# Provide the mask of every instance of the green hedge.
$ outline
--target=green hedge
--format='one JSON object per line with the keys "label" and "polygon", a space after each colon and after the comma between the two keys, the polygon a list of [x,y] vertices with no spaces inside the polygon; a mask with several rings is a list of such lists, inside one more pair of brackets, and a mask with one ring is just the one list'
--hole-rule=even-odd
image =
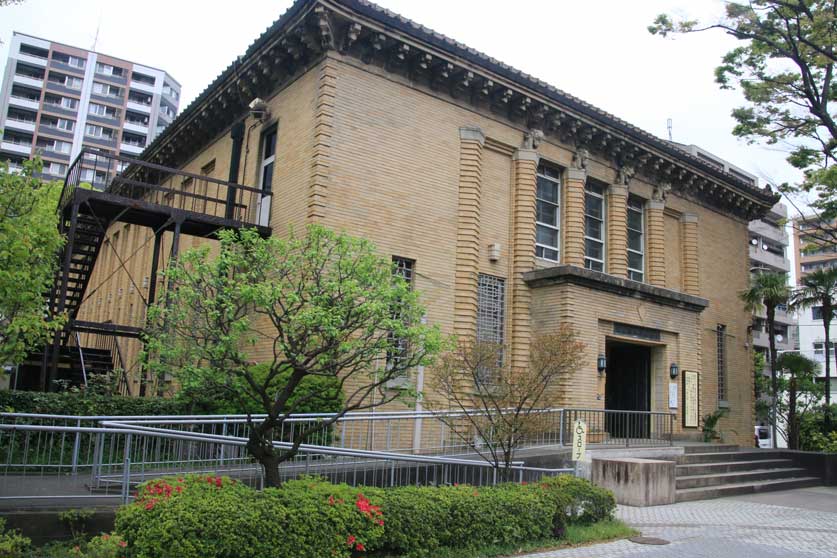
{"label": "green hedge", "polygon": [[489,545],[508,545],[562,536],[565,523],[583,523],[612,518],[615,504],[612,494],[581,479],[564,476],[529,485],[506,484],[493,487],[454,486],[434,487],[406,487],[390,489],[355,488],[314,479],[291,480],[281,488],[256,491],[223,477],[186,477],[153,481],[142,486],[136,502],[118,510],[115,531],[126,539],[133,558],[291,558],[350,557],[364,551],[419,558],[433,556],[443,549],[475,549]]}
{"label": "green hedge", "polygon": [[[10,412],[47,414],[116,416],[139,415],[235,414],[264,413],[263,409],[253,401],[242,401],[234,399],[228,391],[204,388],[180,391],[174,398],[151,397],[147,398],[129,397],[80,392],[37,392],[0,390],[0,410]],[[341,411],[343,404],[343,398],[338,379],[333,377],[310,376],[303,379],[288,401],[294,413],[328,413]],[[278,390],[285,384],[290,374],[281,372],[271,383]],[[256,365],[253,370],[256,379],[267,375],[267,365]]]}

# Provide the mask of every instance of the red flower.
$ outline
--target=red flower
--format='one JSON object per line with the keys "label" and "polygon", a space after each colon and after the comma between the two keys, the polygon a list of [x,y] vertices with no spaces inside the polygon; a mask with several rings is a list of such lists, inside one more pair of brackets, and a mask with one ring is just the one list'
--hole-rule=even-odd
{"label": "red flower", "polygon": [[328,499],[328,504],[332,506],[336,505],[335,504],[335,500],[333,495],[330,495]]}
{"label": "red flower", "polygon": [[176,492],[181,493],[182,491],[182,487],[180,486],[178,486],[175,488]]}
{"label": "red flower", "polygon": [[217,477],[215,480],[215,484],[218,488],[222,487],[222,479],[221,477]]}
{"label": "red flower", "polygon": [[356,537],[352,535],[348,535],[346,543],[348,546],[352,546],[355,544],[356,538]]}
{"label": "red flower", "polygon": [[356,548],[357,551],[365,551],[365,548],[363,544],[359,542],[358,542],[355,548]]}
{"label": "red flower", "polygon": [[520,484],[525,486],[529,484],[528,483],[527,481],[521,481],[521,483]]}
{"label": "red flower", "polygon": [[119,542],[119,546],[123,548],[127,547],[127,542],[123,540]]}

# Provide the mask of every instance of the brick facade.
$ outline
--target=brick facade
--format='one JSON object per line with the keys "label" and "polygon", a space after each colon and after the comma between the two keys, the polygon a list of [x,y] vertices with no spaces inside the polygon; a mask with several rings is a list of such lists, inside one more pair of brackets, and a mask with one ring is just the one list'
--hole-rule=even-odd
{"label": "brick facade", "polygon": [[[640,172],[619,180],[621,170],[612,160],[585,154],[583,166],[574,147],[551,136],[534,141],[524,127],[496,113],[477,109],[465,100],[331,50],[300,77],[266,99],[271,119],[260,126],[249,117],[241,183],[257,185],[260,131],[276,123],[278,135],[270,225],[276,235],[313,221],[372,240],[382,254],[415,259],[415,288],[421,292],[429,322],[439,324],[445,332],[467,336],[475,333],[479,272],[506,280],[506,337],[514,366],[525,366],[531,337],[568,323],[576,327],[586,345],[584,365],[564,380],[550,404],[603,409],[607,377],[596,370],[596,359],[614,341],[648,345],[651,357],[651,410],[676,413],[677,433],[697,437],[698,430],[681,428],[682,400],[674,410],[668,407],[669,384],[683,378],[669,379],[669,363],[700,373],[700,414],[717,409],[717,324],[727,325],[728,416],[721,424],[729,440],[749,445],[752,440],[753,384],[748,332],[751,319],[737,297],[747,286],[748,222],[674,190],[660,198],[658,181]],[[605,194],[605,275],[621,280],[618,289],[594,278],[532,282],[527,274],[556,267],[557,263],[534,258],[536,173],[540,161],[562,170],[560,264],[583,268],[585,244],[585,183],[590,178],[609,186]],[[115,259],[103,252],[90,285],[91,296],[79,318],[141,324],[145,314],[140,297]],[[627,276],[626,210],[628,194],[645,200],[645,280],[662,294],[644,296]],[[135,254],[126,265],[134,278],[147,278],[150,258],[149,230],[135,227],[125,236],[122,224],[109,232],[110,241],[125,243],[119,254]],[[196,173],[213,159],[215,177],[227,177],[231,142],[228,129],[190,158],[184,169]],[[614,333],[614,323],[658,330],[659,341],[639,340]],[[254,347],[254,360],[270,358],[270,345]],[[705,306],[678,301],[681,294],[706,300]],[[171,243],[167,236],[163,244],[164,255]]]}

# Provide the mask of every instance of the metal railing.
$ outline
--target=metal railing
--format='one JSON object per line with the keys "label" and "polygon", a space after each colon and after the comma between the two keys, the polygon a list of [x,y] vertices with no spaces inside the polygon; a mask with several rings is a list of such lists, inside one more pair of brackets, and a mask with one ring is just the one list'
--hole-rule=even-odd
{"label": "metal railing", "polygon": [[83,149],[68,170],[58,207],[61,212],[74,198],[75,191],[85,183],[111,194],[164,206],[212,216],[250,225],[268,226],[270,197],[259,189],[159,165],[140,160],[107,153],[92,149]]}

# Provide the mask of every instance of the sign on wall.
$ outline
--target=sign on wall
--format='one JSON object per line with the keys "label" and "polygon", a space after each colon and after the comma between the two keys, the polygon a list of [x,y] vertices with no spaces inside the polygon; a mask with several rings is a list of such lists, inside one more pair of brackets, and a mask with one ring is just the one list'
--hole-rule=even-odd
{"label": "sign on wall", "polygon": [[678,386],[677,382],[671,382],[669,385],[669,409],[676,409],[678,406]]}
{"label": "sign on wall", "polygon": [[683,371],[683,427],[688,428],[697,428],[699,425],[699,373],[695,371]]}
{"label": "sign on wall", "polygon": [[578,420],[574,422],[573,433],[572,461],[583,461],[585,456],[586,448],[587,427],[585,422],[581,420]]}

